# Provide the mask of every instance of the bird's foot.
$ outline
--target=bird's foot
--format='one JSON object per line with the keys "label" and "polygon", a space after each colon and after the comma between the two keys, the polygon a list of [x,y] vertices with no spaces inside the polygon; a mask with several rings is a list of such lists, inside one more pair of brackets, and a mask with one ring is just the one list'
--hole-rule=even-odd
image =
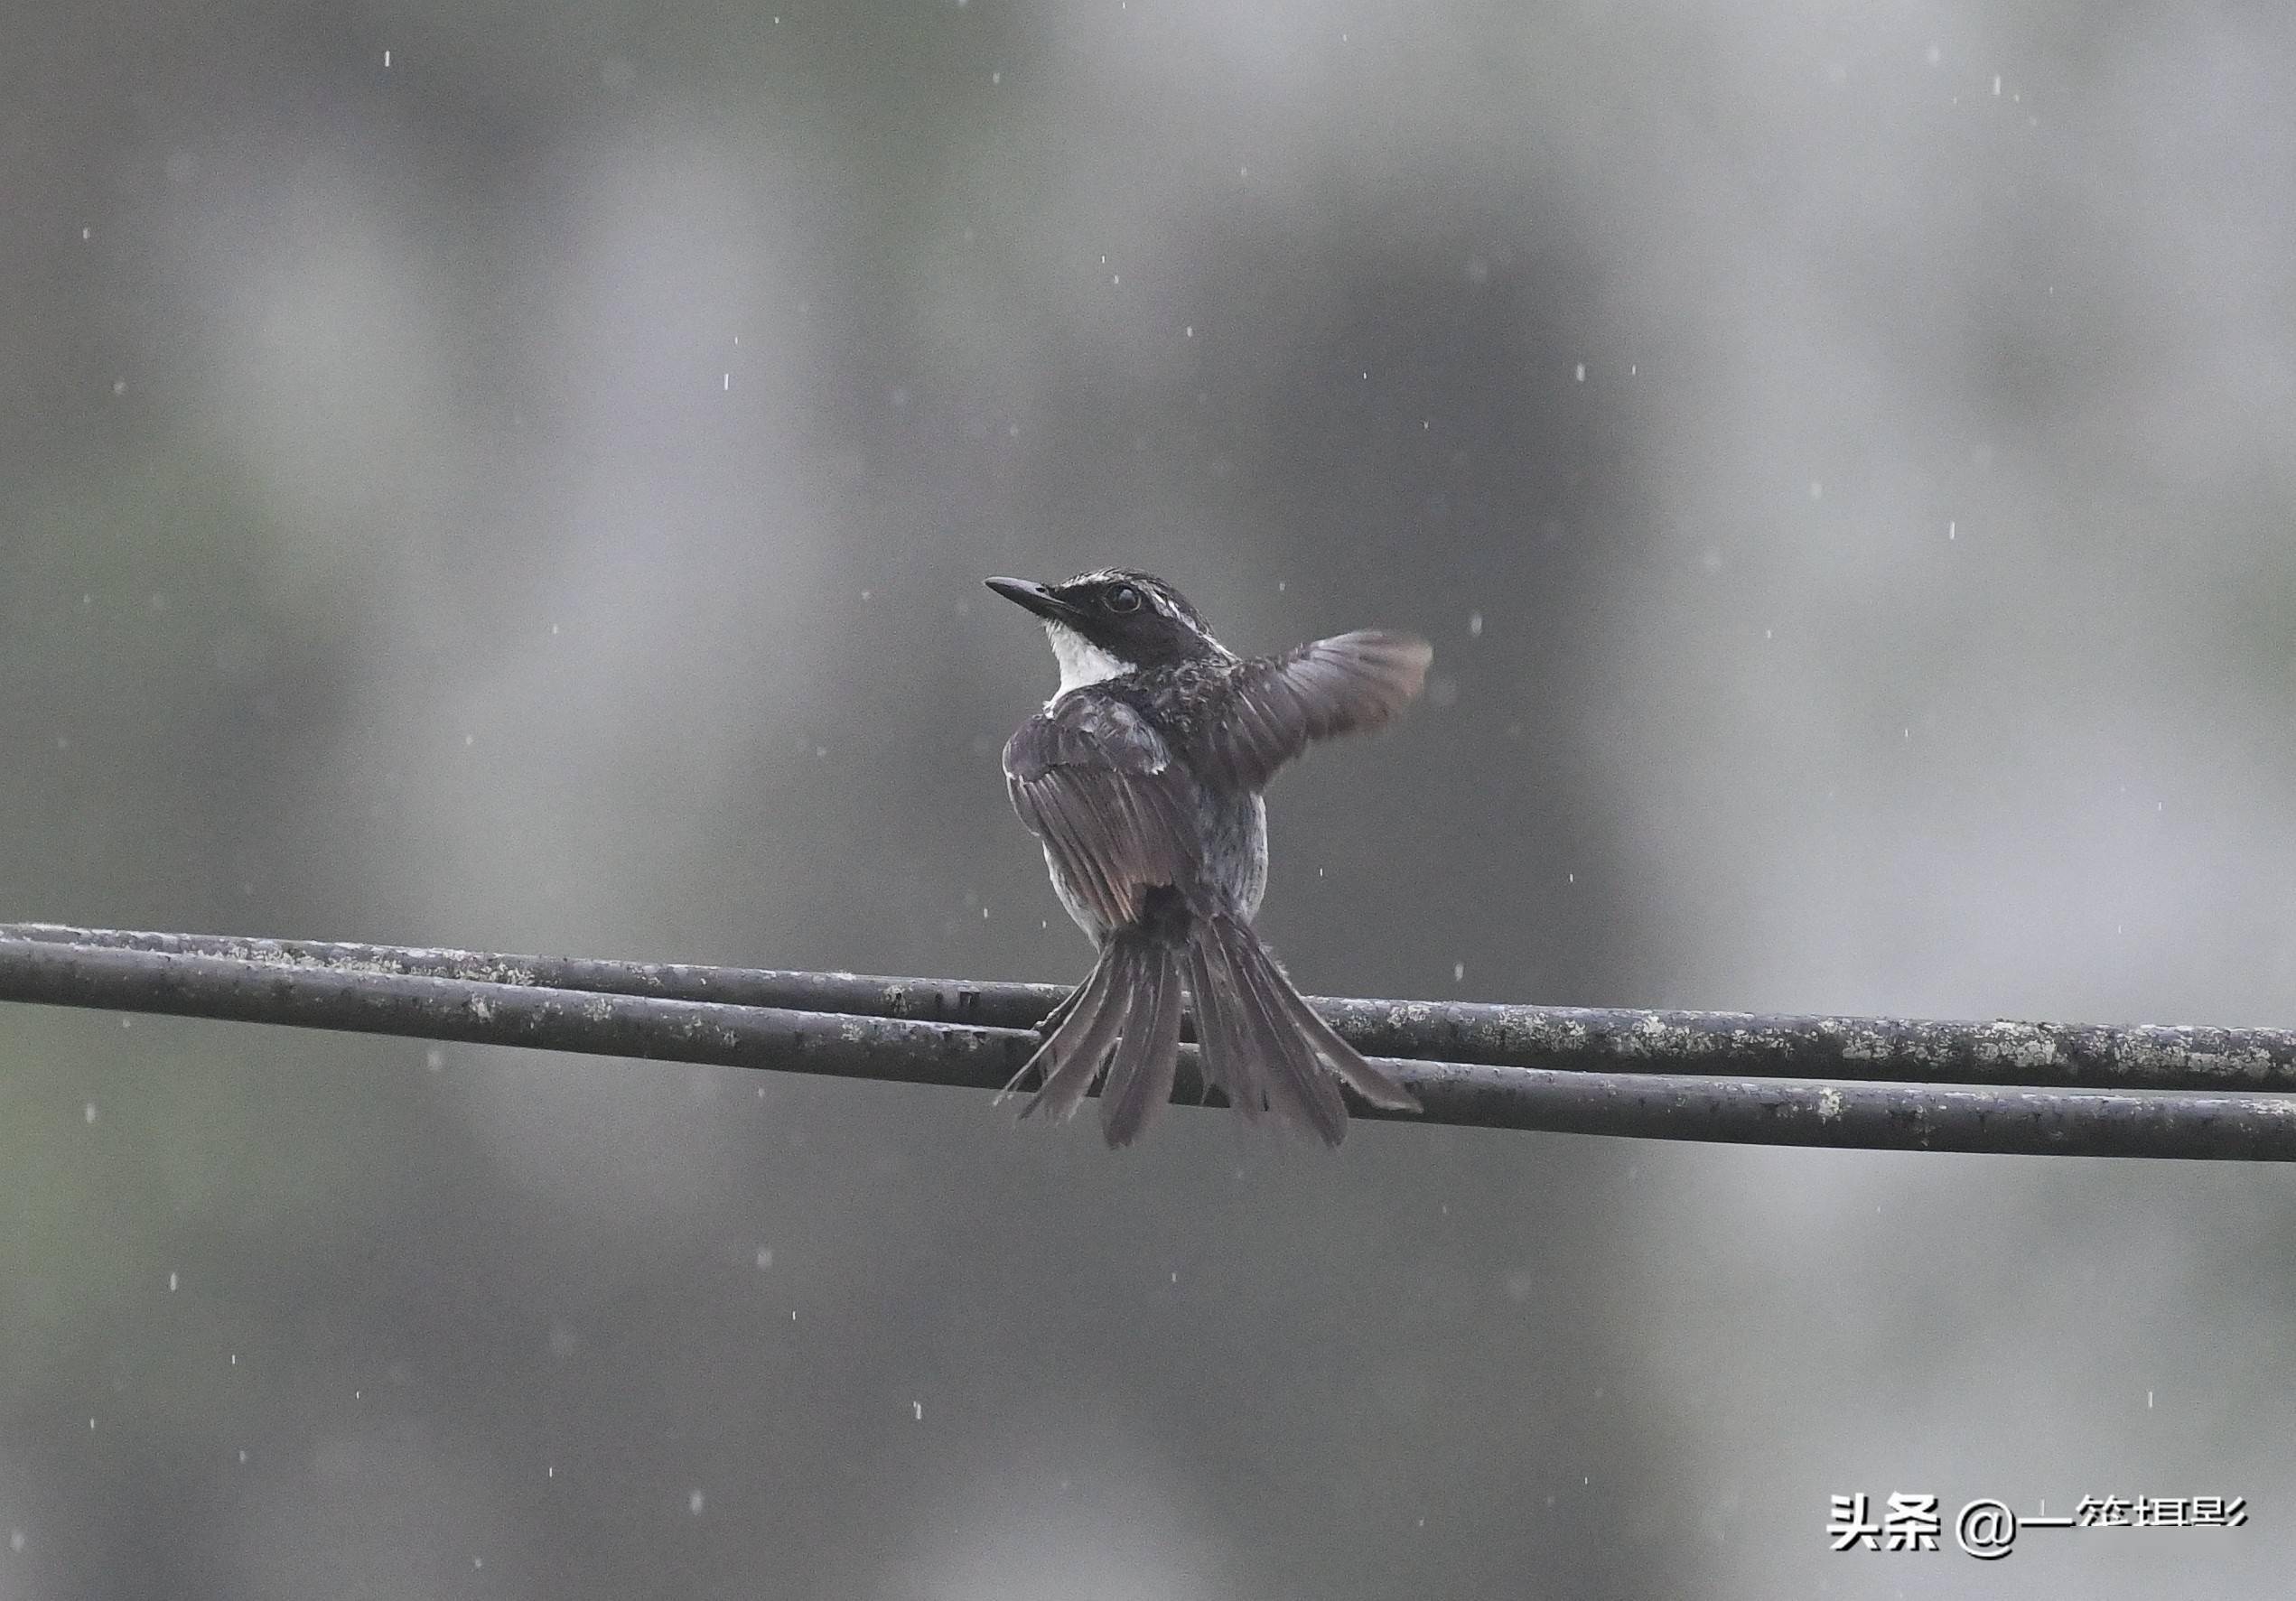
{"label": "bird's foot", "polygon": [[1034,1028],[1040,1038],[1049,1038],[1070,1015],[1081,997],[1085,985],[1080,983],[1070,991]]}

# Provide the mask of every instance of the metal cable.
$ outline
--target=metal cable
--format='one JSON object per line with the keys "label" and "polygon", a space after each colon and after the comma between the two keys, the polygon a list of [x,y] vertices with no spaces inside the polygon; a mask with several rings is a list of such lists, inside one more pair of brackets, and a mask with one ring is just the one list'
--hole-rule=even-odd
{"label": "metal cable", "polygon": [[[2296,1097],[2255,1087],[2296,1083],[2296,1034],[2273,1030],[1803,1018],[1371,1001],[1317,1001],[1344,1034],[1408,1083],[1426,1103],[1422,1123],[1809,1146],[2277,1160],[2296,1159]],[[1035,1043],[1027,1029],[1063,991],[1055,987],[498,955],[447,950],[0,925],[0,999],[976,1088],[998,1088],[1018,1070]],[[1191,1050],[1182,1052],[1181,1099],[1200,1095]]]}

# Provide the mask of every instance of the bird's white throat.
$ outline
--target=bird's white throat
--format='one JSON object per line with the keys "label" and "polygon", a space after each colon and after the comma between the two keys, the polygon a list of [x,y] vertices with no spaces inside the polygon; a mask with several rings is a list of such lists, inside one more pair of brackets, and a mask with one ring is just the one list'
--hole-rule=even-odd
{"label": "bird's white throat", "polygon": [[1048,619],[1043,626],[1060,668],[1060,682],[1053,699],[1078,688],[1100,683],[1134,672],[1137,666],[1097,647],[1067,625]]}

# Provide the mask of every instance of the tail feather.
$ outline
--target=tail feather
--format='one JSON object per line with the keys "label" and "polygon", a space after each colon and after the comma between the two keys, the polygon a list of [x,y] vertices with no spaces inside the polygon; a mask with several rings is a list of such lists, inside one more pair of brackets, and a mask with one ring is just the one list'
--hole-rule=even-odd
{"label": "tail feather", "polygon": [[1055,1020],[1034,1053],[1006,1084],[999,1098],[1014,1094],[1025,1081],[1041,1073],[1040,1094],[1060,1066],[1072,1058],[1087,1030],[1109,1000],[1116,968],[1113,947],[1103,953],[1083,982],[1055,1009]]}
{"label": "tail feather", "polygon": [[1302,1033],[1280,997],[1290,986],[1249,927],[1221,915],[1209,919],[1203,935],[1213,944],[1226,984],[1215,990],[1214,1007],[1229,1002],[1239,1011],[1267,1106],[1280,1120],[1307,1128],[1330,1145],[1338,1145],[1344,1138],[1348,1112],[1336,1083],[1320,1069],[1315,1044]]}
{"label": "tail feather", "polygon": [[1120,1030],[1129,1027],[1127,1019],[1138,997],[1138,947],[1127,940],[1112,941],[1101,961],[1110,971],[1105,997],[1097,1006],[1082,1002],[1063,1025],[1059,1034],[1074,1033],[1074,1044],[1066,1049],[1022,1112],[1023,1119],[1042,1108],[1052,1122],[1064,1122],[1072,1116],[1091,1087]]}
{"label": "tail feather", "polygon": [[1282,985],[1282,997],[1297,1027],[1308,1036],[1329,1066],[1368,1103],[1387,1110],[1419,1112],[1423,1108],[1415,1095],[1386,1072],[1371,1064],[1333,1029],[1287,982]]}
{"label": "tail feather", "polygon": [[1217,914],[1199,926],[1190,956],[1198,1032],[1208,1073],[1249,1116],[1263,1109],[1310,1131],[1334,1147],[1345,1138],[1347,1109],[1332,1075],[1374,1105],[1391,1110],[1420,1110],[1417,1099],[1389,1075],[1368,1062],[1306,1003],[1246,922]]}
{"label": "tail feather", "polygon": [[1159,944],[1148,952],[1148,968],[1140,989],[1147,999],[1133,1007],[1122,1039],[1111,1061],[1100,1099],[1104,1138],[1112,1149],[1127,1145],[1139,1135],[1150,1117],[1171,1098],[1177,1064],[1179,1037],[1182,1012],[1181,979],[1176,949]]}
{"label": "tail feather", "polygon": [[1189,946],[1190,987],[1193,1001],[1200,1064],[1206,1081],[1221,1090],[1231,1105],[1249,1122],[1255,1122],[1267,1111],[1266,1100],[1251,1070],[1252,1049],[1237,1007],[1224,1002],[1230,987],[1210,943],[1199,937]]}

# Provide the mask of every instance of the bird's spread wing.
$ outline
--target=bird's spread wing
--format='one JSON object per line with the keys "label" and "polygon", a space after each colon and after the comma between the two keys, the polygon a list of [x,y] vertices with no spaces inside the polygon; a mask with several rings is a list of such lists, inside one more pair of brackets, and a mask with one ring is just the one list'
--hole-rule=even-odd
{"label": "bird's spread wing", "polygon": [[1160,885],[1189,885],[1193,876],[1190,839],[1195,802],[1195,782],[1173,759],[1165,741],[1131,707],[1097,696],[1067,696],[1022,727],[1006,746],[1004,762],[1013,805],[1022,821],[1041,841],[1072,889],[1108,927],[1136,920],[1146,891]]}
{"label": "bird's spread wing", "polygon": [[1258,789],[1311,741],[1377,727],[1388,721],[1421,691],[1433,651],[1426,642],[1412,636],[1377,631],[1361,631],[1309,643],[1283,654],[1243,663],[1231,680],[1231,700],[1222,714],[1206,720],[1199,737],[1203,747],[1199,759],[1207,778]]}

